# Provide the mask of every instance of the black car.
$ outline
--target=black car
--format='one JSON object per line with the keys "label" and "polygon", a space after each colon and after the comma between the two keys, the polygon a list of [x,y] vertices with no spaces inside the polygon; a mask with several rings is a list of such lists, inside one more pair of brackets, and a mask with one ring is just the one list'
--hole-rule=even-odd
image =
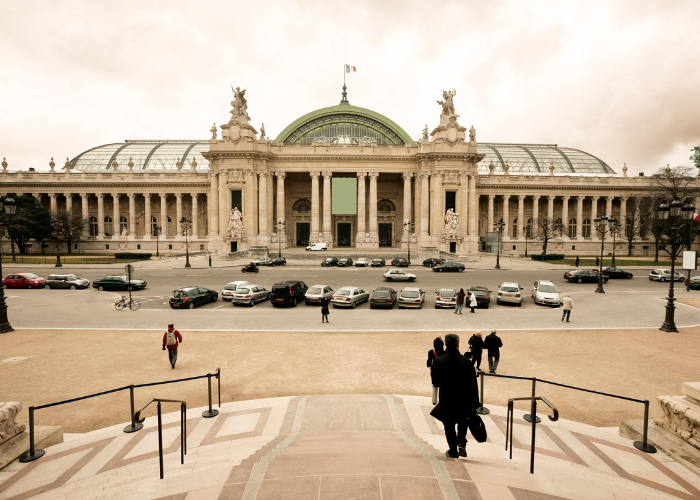
{"label": "black car", "polygon": [[351,258],[342,258],[338,260],[337,265],[339,267],[348,267],[353,265],[353,259]]}
{"label": "black car", "polygon": [[275,257],[277,258],[272,258],[267,264],[267,266],[286,266],[286,259],[282,257]]}
{"label": "black car", "polygon": [[385,259],[381,258],[374,258],[371,263],[371,267],[383,267],[385,264]]}
{"label": "black car", "polygon": [[604,267],[603,266],[602,271],[604,275],[612,279],[617,279],[615,278],[624,279],[630,279],[633,277],[633,273],[628,272],[614,266]]}
{"label": "black car", "polygon": [[407,259],[403,258],[397,258],[399,257],[395,258],[391,261],[391,265],[395,267],[409,267],[409,262]]}
{"label": "black car", "polygon": [[131,282],[126,275],[121,276],[110,276],[93,281],[92,287],[101,291],[106,290],[138,290],[146,288],[147,282],[144,280],[131,279]]}
{"label": "black car", "polygon": [[[580,269],[578,270],[567,271],[564,275],[564,277],[567,281],[581,283],[585,282],[598,283],[598,273],[594,271],[588,270],[582,270]],[[608,276],[604,275],[603,278],[604,282],[608,281]]]}
{"label": "black car", "polygon": [[191,286],[187,286],[172,292],[169,301],[170,308],[186,308],[193,309],[197,306],[210,302],[214,302],[218,300],[218,292],[203,287]]}
{"label": "black car", "polygon": [[465,270],[465,266],[463,264],[456,262],[448,261],[441,264],[436,265],[431,269],[436,272],[462,272]]}
{"label": "black car", "polygon": [[700,289],[700,276],[694,276],[689,279],[688,284],[690,289],[697,290],[695,289]]}
{"label": "black car", "polygon": [[324,267],[338,266],[338,259],[335,257],[328,257],[320,264]]}
{"label": "black car", "polygon": [[446,262],[446,259],[438,258],[429,258],[424,260],[422,264],[423,264],[424,267],[433,267],[436,265],[442,264]]}
{"label": "black car", "polygon": [[[469,294],[475,294],[477,302],[477,307],[483,306],[488,309],[490,304],[491,291],[487,287],[483,286],[473,286],[468,289]],[[466,304],[468,305],[471,297],[466,297]]]}
{"label": "black car", "polygon": [[297,303],[305,300],[305,296],[308,286],[303,281],[293,280],[276,283],[273,287],[269,297],[272,304],[275,306],[286,304],[290,305],[294,307]]}
{"label": "black car", "polygon": [[378,308],[392,308],[397,301],[397,292],[393,288],[387,287],[379,287],[372,292],[369,300],[371,309]]}

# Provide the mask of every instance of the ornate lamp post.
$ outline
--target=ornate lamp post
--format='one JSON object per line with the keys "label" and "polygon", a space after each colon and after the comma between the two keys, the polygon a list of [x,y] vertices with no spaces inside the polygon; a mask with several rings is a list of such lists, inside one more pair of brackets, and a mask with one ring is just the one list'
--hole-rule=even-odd
{"label": "ornate lamp post", "polygon": [[58,220],[59,219],[54,219],[51,223],[53,233],[56,244],[56,262],[55,267],[63,267],[60,259],[60,237],[63,227],[62,221]]}
{"label": "ornate lamp post", "polygon": [[500,269],[500,254],[502,239],[502,235],[504,228],[506,224],[501,220],[497,221],[499,222],[494,223],[494,230],[498,232],[497,253],[497,259],[495,269]]}
{"label": "ornate lamp post", "polygon": [[281,258],[281,241],[282,237],[281,236],[285,229],[286,223],[285,221],[279,220],[277,222],[277,228],[278,250],[278,257]]}
{"label": "ornate lamp post", "polygon": [[658,219],[663,222],[668,220],[671,224],[669,228],[671,232],[671,276],[667,300],[665,320],[660,329],[666,332],[678,332],[677,328],[675,324],[674,286],[675,278],[675,262],[678,250],[677,239],[678,230],[682,228],[684,221],[691,221],[693,216],[694,208],[689,202],[684,207],[677,198],[669,205],[663,202],[658,209]]}
{"label": "ornate lamp post", "polygon": [[187,268],[191,267],[189,259],[189,249],[188,236],[191,224],[192,221],[183,216],[180,222],[182,229],[186,237],[186,262],[185,267]]}
{"label": "ornate lamp post", "polygon": [[404,232],[407,233],[407,244],[408,256],[407,256],[409,265],[411,263],[410,250],[410,237],[414,230],[415,226],[415,224],[409,221],[405,221],[403,225],[404,227]]}
{"label": "ornate lamp post", "polygon": [[602,272],[605,235],[613,230],[612,227],[618,222],[612,217],[608,218],[606,214],[601,217],[598,217],[594,219],[597,231],[602,235],[601,244],[601,253],[599,262],[598,277],[598,285],[594,293],[605,293],[603,286],[603,274]]}
{"label": "ornate lamp post", "polygon": [[[4,291],[4,286],[0,286],[0,333],[5,333],[13,331],[8,319],[6,299]],[[10,197],[4,197],[0,196],[0,211],[4,210],[5,214],[10,217],[13,217],[16,213],[16,203],[14,199]],[[2,264],[1,260],[2,252],[2,242],[0,239],[0,278],[1,280],[3,275],[2,270]],[[4,228],[0,226],[0,236],[4,232]]]}
{"label": "ornate lamp post", "polygon": [[525,254],[526,259],[528,256],[528,239],[530,235],[531,228],[530,224],[526,225],[524,229],[525,231],[525,239],[526,241]]}
{"label": "ornate lamp post", "polygon": [[159,236],[162,232],[162,226],[156,225],[154,226],[153,227],[153,234],[156,238],[157,247],[157,251],[156,256],[159,257]]}

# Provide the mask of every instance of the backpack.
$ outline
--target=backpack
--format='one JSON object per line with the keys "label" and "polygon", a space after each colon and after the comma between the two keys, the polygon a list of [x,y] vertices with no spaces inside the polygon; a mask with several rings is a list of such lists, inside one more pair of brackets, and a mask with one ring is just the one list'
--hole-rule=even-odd
{"label": "backpack", "polygon": [[168,331],[167,333],[166,331],[166,345],[168,346],[177,345],[178,341],[174,330],[172,332]]}

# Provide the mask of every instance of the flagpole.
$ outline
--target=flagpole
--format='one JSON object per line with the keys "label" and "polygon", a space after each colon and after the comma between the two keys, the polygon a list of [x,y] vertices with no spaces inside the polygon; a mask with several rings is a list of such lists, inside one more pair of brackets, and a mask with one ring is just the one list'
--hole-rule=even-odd
{"label": "flagpole", "polygon": [[345,65],[343,65],[343,72],[344,86],[345,84],[345,77],[346,73],[345,69]]}

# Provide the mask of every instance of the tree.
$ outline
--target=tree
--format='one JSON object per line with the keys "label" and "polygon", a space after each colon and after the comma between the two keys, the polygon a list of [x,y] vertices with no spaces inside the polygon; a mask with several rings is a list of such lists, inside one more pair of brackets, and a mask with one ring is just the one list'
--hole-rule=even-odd
{"label": "tree", "polygon": [[68,254],[72,253],[73,241],[80,241],[86,239],[89,232],[89,219],[83,217],[81,213],[72,210],[66,213],[60,213],[55,217],[52,218],[51,223],[60,229],[54,231],[54,240],[58,242],[66,242]]}
{"label": "tree", "polygon": [[632,254],[633,245],[635,240],[643,238],[643,235],[648,227],[650,221],[650,217],[656,215],[652,209],[653,204],[650,198],[635,197],[628,200],[627,206],[626,220],[621,220],[619,224],[623,225],[620,229],[622,236],[627,243],[627,256]]}
{"label": "tree", "polygon": [[12,250],[14,256],[14,245],[16,245],[20,254],[25,254],[28,241],[34,239],[40,242],[47,239],[50,233],[50,215],[43,205],[36,198],[29,196],[19,195],[13,197],[17,204],[17,210],[15,215],[10,217],[4,214],[0,215],[3,219],[3,226],[7,228],[7,232],[13,244]]}
{"label": "tree", "polygon": [[548,243],[561,236],[563,229],[561,224],[559,224],[553,219],[546,217],[539,217],[536,222],[533,233],[533,239],[535,239],[542,242],[542,255],[546,255]]}

